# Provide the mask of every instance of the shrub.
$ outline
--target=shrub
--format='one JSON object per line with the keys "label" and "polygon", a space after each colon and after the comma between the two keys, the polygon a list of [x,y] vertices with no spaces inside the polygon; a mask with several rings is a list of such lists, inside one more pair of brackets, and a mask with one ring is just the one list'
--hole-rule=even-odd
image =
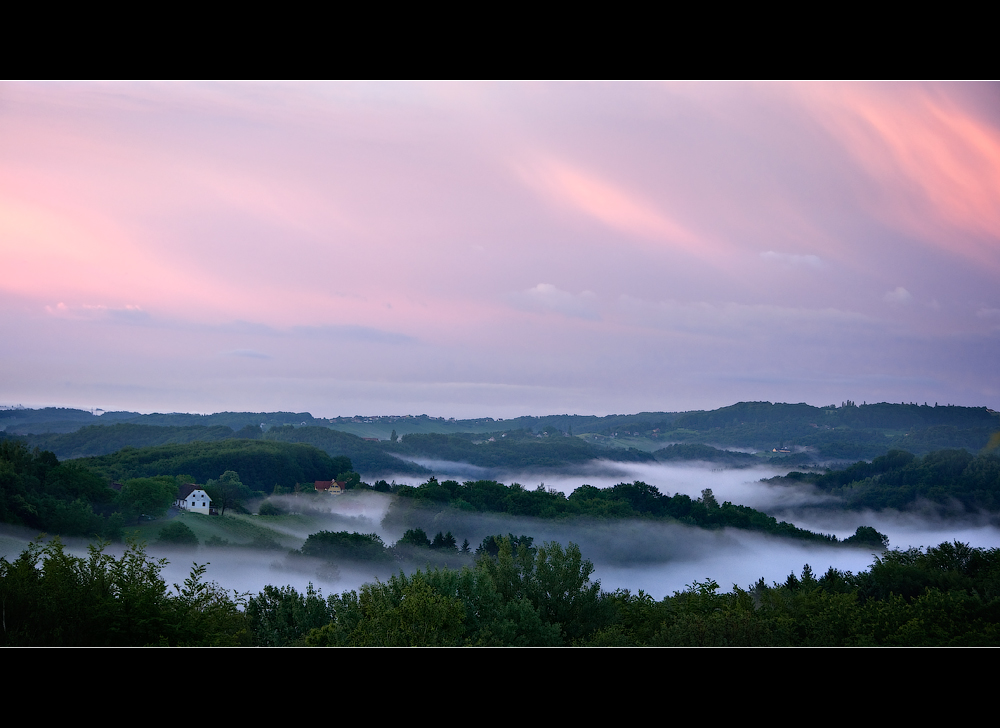
{"label": "shrub", "polygon": [[198,546],[199,542],[195,534],[188,526],[183,523],[178,521],[174,521],[164,527],[160,532],[158,538],[158,543],[164,543],[173,545],[194,546]]}

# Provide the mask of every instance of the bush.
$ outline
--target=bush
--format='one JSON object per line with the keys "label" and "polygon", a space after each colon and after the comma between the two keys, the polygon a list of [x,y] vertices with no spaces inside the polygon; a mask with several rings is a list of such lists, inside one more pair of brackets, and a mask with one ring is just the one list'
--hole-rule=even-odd
{"label": "bush", "polygon": [[199,542],[195,534],[188,526],[183,523],[178,521],[174,521],[164,527],[160,532],[158,538],[158,543],[162,543],[174,545],[193,546],[198,546]]}
{"label": "bush", "polygon": [[368,534],[320,531],[309,536],[299,552],[304,555],[330,560],[377,561],[390,561],[392,557],[381,538],[374,533]]}
{"label": "bush", "polygon": [[849,545],[869,547],[875,548],[881,550],[888,548],[889,541],[887,536],[879,532],[871,526],[859,526],[854,535],[844,540],[843,543]]}
{"label": "bush", "polygon": [[0,601],[4,606],[3,628],[0,632],[0,646],[68,646],[219,645],[236,646],[250,643],[246,617],[240,610],[241,600],[203,578],[206,567],[195,565],[182,586],[175,585],[176,594],[169,593],[161,574],[167,560],[149,558],[141,544],[130,540],[121,558],[103,552],[107,542],[90,546],[85,559],[66,553],[63,544],[56,538],[50,542],[35,541],[12,563],[0,557]]}
{"label": "bush", "polygon": [[261,504],[258,510],[258,515],[265,516],[274,516],[285,515],[286,511],[269,501],[266,501]]}

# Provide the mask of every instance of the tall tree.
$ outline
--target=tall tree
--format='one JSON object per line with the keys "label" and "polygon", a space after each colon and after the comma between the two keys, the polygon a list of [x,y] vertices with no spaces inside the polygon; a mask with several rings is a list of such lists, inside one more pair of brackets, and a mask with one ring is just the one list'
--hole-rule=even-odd
{"label": "tall tree", "polygon": [[212,499],[212,505],[219,510],[220,516],[224,515],[226,508],[238,508],[242,502],[251,496],[251,492],[248,486],[244,485],[235,471],[227,470],[222,474],[218,480],[209,480],[205,487],[206,491]]}

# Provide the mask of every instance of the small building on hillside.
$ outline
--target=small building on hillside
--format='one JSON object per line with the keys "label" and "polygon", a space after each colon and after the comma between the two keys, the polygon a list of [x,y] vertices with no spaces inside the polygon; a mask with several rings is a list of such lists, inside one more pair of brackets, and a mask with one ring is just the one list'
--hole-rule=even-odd
{"label": "small building on hillside", "polygon": [[213,515],[211,504],[212,500],[200,485],[188,483],[181,486],[175,505],[180,509],[209,515]]}
{"label": "small building on hillside", "polygon": [[345,492],[346,481],[332,481],[315,481],[314,486],[316,491],[334,495],[338,495]]}

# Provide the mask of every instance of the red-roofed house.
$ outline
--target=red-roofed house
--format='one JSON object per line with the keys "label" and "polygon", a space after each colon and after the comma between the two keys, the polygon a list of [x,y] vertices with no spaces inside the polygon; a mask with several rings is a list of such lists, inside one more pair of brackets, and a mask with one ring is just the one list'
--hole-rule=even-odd
{"label": "red-roofed house", "polygon": [[314,486],[316,491],[331,494],[341,494],[345,491],[346,481],[334,481],[315,481]]}

